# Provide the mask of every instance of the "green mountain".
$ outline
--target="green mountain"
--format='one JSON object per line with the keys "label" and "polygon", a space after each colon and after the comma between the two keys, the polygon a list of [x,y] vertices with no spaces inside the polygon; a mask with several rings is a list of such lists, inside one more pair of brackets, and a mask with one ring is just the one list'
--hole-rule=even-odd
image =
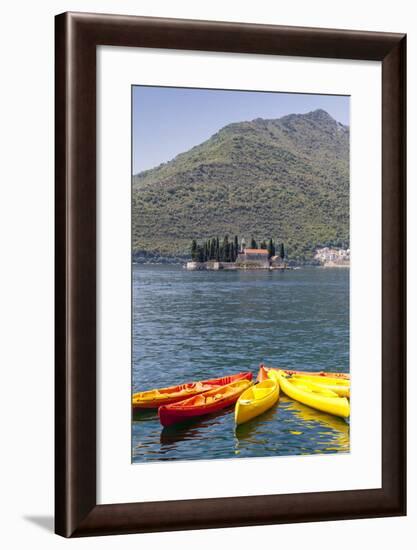
{"label": "green mountain", "polygon": [[247,243],[253,235],[258,242],[273,237],[278,243],[285,242],[289,259],[300,261],[311,261],[315,247],[322,245],[349,246],[349,128],[335,121],[326,111],[318,110],[305,114],[291,114],[278,119],[259,119],[227,125],[206,141],[179,155],[170,161],[133,177],[132,206],[133,223],[132,234],[133,256],[134,260],[189,257],[191,238],[202,239],[226,235],[244,237]]}

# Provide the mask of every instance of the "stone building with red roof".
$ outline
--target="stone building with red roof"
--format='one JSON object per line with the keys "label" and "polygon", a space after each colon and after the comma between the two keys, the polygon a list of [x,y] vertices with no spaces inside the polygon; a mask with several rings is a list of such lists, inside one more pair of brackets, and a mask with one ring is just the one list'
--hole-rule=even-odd
{"label": "stone building with red roof", "polygon": [[254,248],[246,248],[239,253],[236,260],[235,264],[254,268],[269,268],[270,264],[268,250],[264,249]]}

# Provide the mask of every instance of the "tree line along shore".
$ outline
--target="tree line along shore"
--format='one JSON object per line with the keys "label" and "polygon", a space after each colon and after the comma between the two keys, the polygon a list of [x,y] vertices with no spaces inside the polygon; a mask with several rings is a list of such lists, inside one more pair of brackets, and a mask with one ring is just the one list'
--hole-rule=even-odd
{"label": "tree line along shore", "polygon": [[279,256],[283,261],[285,258],[285,252],[284,243],[280,243],[279,247],[276,246],[275,242],[271,237],[267,242],[264,238],[259,244],[252,236],[250,243],[250,247],[246,247],[245,238],[239,242],[238,235],[231,239],[226,235],[221,242],[218,236],[207,240],[198,245],[196,238],[192,240],[191,249],[191,261],[203,263],[209,261],[213,261],[229,263],[237,262],[239,254],[243,254],[247,250],[263,250],[267,251],[268,259],[276,256],[277,249],[279,248]]}
{"label": "tree line along shore", "polygon": [[[258,244],[254,238],[251,238],[249,247],[246,246],[245,238],[242,238],[240,242],[236,235],[232,240],[226,235],[221,242],[218,237],[206,240],[199,244],[196,239],[192,239],[191,250],[191,261],[187,262],[185,266],[188,270],[194,270],[205,269],[209,270],[232,269],[288,269],[285,259],[285,250],[283,242],[277,247],[273,239],[263,240]],[[279,248],[279,255],[275,254]]]}

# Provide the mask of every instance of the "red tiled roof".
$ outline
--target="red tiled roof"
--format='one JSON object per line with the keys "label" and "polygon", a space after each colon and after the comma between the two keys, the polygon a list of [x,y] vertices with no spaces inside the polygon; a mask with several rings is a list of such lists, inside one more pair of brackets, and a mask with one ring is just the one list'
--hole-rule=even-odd
{"label": "red tiled roof", "polygon": [[268,255],[268,250],[264,249],[260,249],[246,248],[244,252],[246,254],[257,254]]}

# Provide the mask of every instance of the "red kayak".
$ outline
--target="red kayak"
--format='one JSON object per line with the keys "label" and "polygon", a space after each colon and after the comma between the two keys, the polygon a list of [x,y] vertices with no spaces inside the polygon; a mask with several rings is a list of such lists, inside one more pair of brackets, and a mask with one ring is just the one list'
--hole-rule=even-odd
{"label": "red kayak", "polygon": [[197,417],[216,412],[229,406],[235,403],[241,394],[252,384],[251,380],[252,376],[250,378],[240,379],[224,386],[219,386],[213,389],[180,402],[162,406],[158,408],[158,413],[161,424],[165,427]]}
{"label": "red kayak", "polygon": [[218,378],[163,388],[156,389],[135,393],[132,397],[132,406],[134,410],[158,408],[159,406],[173,403],[181,401],[193,396],[207,391],[211,389],[215,386],[223,386],[235,381],[243,379],[252,380],[252,373],[248,372],[242,372],[237,374]]}

